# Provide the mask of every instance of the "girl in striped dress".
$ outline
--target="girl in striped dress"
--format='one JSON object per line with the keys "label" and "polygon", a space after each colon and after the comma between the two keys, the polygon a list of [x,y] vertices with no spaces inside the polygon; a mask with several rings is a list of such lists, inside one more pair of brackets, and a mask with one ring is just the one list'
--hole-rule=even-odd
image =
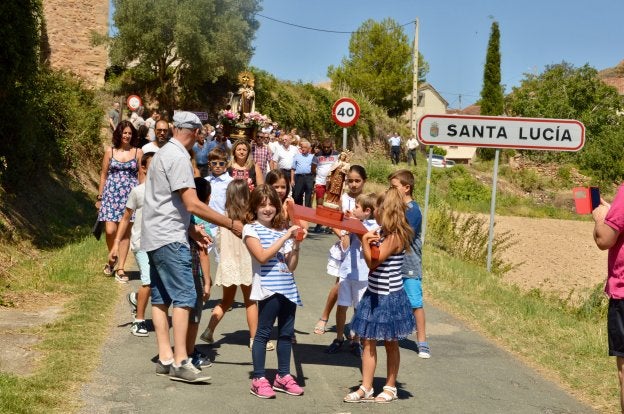
{"label": "girl in striped dress", "polygon": [[[363,255],[369,268],[368,287],[361,300],[351,322],[351,328],[363,341],[362,368],[362,384],[356,391],[345,396],[344,402],[370,402],[387,403],[397,399],[396,380],[398,374],[400,358],[398,340],[406,337],[415,330],[415,321],[408,298],[403,288],[401,271],[405,250],[409,248],[413,235],[412,230],[405,217],[406,206],[403,200],[403,195],[395,187],[378,197],[375,218],[382,228],[366,233],[362,238]],[[377,357],[376,344],[378,340],[384,341],[387,357],[387,379],[383,391],[373,398],[373,381]],[[379,247],[378,255],[371,253],[371,245]]]}
{"label": "girl in striped dress", "polygon": [[[303,395],[303,390],[290,374],[290,363],[296,308],[302,304],[293,274],[298,262],[299,242],[293,239],[300,226],[294,226],[284,229],[284,218],[281,213],[282,203],[276,191],[271,186],[262,184],[256,187],[250,195],[247,223],[244,227],[242,237],[252,258],[253,277],[250,299],[258,301],[258,325],[252,348],[253,376],[250,393],[262,398],[275,398],[274,390],[293,395]],[[272,386],[265,377],[266,345],[276,318],[278,322],[278,332],[277,351],[278,367],[277,374]]]}

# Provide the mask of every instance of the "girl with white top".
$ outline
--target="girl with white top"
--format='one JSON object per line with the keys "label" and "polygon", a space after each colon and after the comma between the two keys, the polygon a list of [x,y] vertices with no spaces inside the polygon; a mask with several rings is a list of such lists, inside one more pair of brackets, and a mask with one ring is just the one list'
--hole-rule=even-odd
{"label": "girl with white top", "polygon": [[[338,271],[343,258],[341,254],[338,242],[335,246],[330,249],[329,254],[327,268],[327,274],[336,278],[335,283],[330,290],[321,316],[314,327],[314,334],[324,334],[326,330],[326,326],[331,312],[335,305],[338,297]],[[357,197],[362,194],[367,178],[366,170],[361,165],[352,165],[349,169],[346,179],[347,188],[347,192],[342,194],[341,199],[341,207],[346,216],[350,216],[353,209],[355,209]],[[341,233],[334,231],[338,237],[341,237]]]}
{"label": "girl with white top", "polygon": [[[302,304],[293,274],[298,262],[300,241],[292,240],[300,226],[292,226],[285,231],[282,213],[282,203],[276,191],[270,185],[260,185],[251,193],[247,218],[247,223],[244,227],[242,238],[251,255],[253,276],[252,282],[251,299],[258,301],[258,326],[252,347],[253,377],[250,392],[261,398],[275,398],[274,390],[293,395],[303,395],[303,390],[290,374],[290,363],[296,308]],[[278,322],[278,332],[277,351],[278,367],[277,374],[272,386],[265,377],[266,345],[276,318]]]}

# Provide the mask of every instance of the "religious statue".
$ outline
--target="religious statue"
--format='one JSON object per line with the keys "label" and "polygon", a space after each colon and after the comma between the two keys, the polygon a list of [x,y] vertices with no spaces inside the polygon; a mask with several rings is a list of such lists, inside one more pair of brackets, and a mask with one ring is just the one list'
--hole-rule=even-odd
{"label": "religious statue", "polygon": [[332,165],[326,183],[326,191],[323,206],[326,207],[339,210],[341,209],[340,200],[345,179],[350,167],[349,161],[352,155],[351,151],[345,151],[340,154],[337,162]]}
{"label": "religious statue", "polygon": [[255,109],[255,93],[253,88],[255,83],[254,75],[248,71],[239,72],[238,79],[240,85],[237,93],[232,96],[230,103],[232,112],[237,113],[242,118],[243,114],[253,112]]}

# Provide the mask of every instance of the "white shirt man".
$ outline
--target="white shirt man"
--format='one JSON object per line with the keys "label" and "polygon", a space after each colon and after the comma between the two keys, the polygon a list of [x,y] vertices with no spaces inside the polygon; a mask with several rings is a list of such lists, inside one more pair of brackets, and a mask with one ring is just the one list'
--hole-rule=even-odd
{"label": "white shirt man", "polygon": [[299,151],[297,147],[290,145],[291,139],[291,135],[285,134],[287,135],[282,136],[282,145],[278,146],[276,151],[273,154],[273,163],[274,163],[272,168],[276,168],[287,171],[287,177],[290,177],[290,170],[292,169],[292,165],[294,157]]}

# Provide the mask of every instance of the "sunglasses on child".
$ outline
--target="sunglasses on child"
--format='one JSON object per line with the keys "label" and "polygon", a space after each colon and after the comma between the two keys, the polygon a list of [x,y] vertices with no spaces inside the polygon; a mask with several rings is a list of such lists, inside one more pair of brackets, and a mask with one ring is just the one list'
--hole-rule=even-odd
{"label": "sunglasses on child", "polygon": [[211,165],[214,166],[225,166],[226,162],[224,161],[211,161]]}

